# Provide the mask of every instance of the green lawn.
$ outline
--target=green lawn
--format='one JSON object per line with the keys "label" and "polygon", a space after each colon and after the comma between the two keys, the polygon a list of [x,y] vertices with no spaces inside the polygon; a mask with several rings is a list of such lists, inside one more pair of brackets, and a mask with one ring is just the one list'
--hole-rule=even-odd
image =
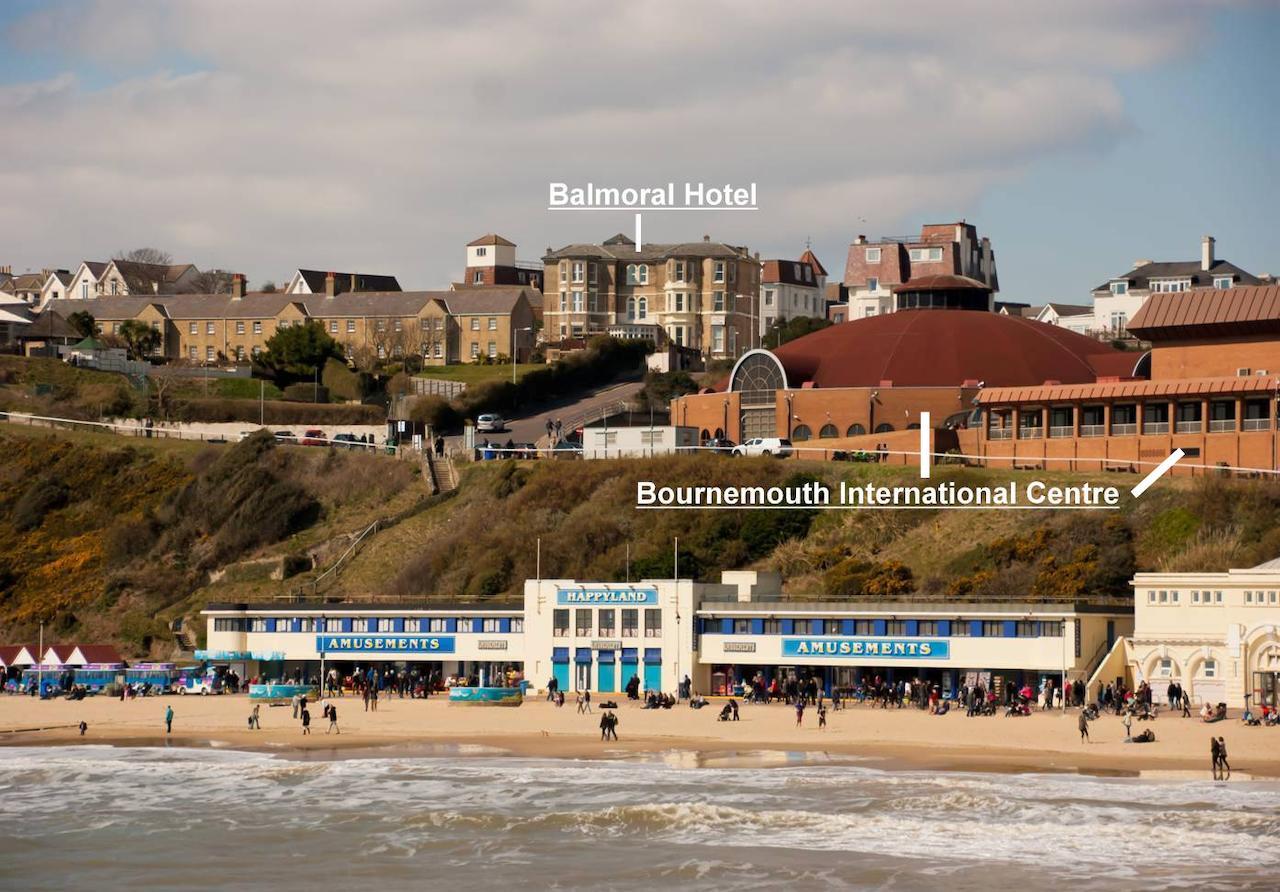
{"label": "green lawn", "polygon": [[[495,365],[483,365],[471,363],[444,366],[430,366],[417,373],[417,377],[464,382],[468,385],[475,385],[492,381],[511,381],[512,369],[511,364]],[[535,370],[548,368],[545,364],[517,364],[516,373],[519,378]]]}

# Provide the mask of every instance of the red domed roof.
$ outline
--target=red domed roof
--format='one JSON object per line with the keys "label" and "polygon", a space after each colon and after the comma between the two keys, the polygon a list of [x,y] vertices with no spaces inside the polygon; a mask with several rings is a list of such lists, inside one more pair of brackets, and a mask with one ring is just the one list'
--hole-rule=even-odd
{"label": "red domed roof", "polygon": [[966,381],[984,381],[987,387],[1037,385],[1050,381],[1064,383],[1092,383],[1100,376],[1129,376],[1139,356],[1061,328],[1017,316],[966,310],[908,310],[837,324],[785,344],[772,351],[785,368],[790,388],[800,388],[806,381],[823,388],[880,386],[882,381],[892,381],[894,386],[957,386]]}
{"label": "red domed roof", "polygon": [[990,292],[992,288],[984,283],[973,278],[957,275],[944,274],[924,276],[912,278],[907,282],[896,286],[892,289],[895,293],[934,290],[965,290],[972,289]]}

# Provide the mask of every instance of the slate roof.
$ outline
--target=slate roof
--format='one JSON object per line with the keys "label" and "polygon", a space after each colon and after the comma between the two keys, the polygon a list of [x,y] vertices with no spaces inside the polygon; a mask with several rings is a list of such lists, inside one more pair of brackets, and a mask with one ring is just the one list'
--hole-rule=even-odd
{"label": "slate roof", "polygon": [[[391,275],[339,272],[334,272],[336,293],[357,292],[400,292],[402,289],[396,277]],[[322,295],[326,293],[326,281],[329,271],[324,271],[300,268],[297,272],[306,282],[310,290],[314,293]]]}
{"label": "slate roof", "polygon": [[544,262],[554,262],[563,259],[580,259],[589,258],[606,260],[659,262],[671,258],[745,258],[749,256],[746,248],[731,246],[720,242],[704,241],[680,243],[645,243],[638,252],[632,239],[619,232],[600,245],[586,244],[572,244],[547,253],[543,258]]}
{"label": "slate roof", "polygon": [[1093,292],[1110,292],[1110,282],[1127,281],[1131,289],[1139,290],[1148,289],[1152,278],[1181,278],[1190,277],[1193,288],[1212,288],[1214,278],[1230,275],[1236,285],[1259,285],[1261,280],[1230,262],[1217,259],[1206,272],[1200,261],[1154,262],[1139,266],[1096,287]]}

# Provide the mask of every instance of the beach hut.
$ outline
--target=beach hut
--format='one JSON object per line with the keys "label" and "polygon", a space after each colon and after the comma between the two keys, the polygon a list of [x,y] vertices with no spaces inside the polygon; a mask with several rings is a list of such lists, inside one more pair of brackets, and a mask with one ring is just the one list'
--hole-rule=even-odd
{"label": "beach hut", "polygon": [[34,664],[38,661],[35,656],[38,651],[37,645],[11,645],[9,646],[0,646],[0,669],[8,670],[14,668],[23,668]]}
{"label": "beach hut", "polygon": [[52,667],[57,668],[69,665],[68,660],[72,658],[75,650],[75,645],[51,645],[46,648],[39,662],[47,668]]}
{"label": "beach hut", "polygon": [[80,667],[93,664],[114,665],[123,663],[123,659],[114,646],[108,645],[74,645],[69,658],[63,662],[67,665]]}

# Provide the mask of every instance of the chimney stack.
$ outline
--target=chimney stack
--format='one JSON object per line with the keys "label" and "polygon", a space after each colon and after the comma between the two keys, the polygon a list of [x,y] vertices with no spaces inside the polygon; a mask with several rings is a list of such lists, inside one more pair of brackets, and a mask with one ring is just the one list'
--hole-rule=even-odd
{"label": "chimney stack", "polygon": [[704,243],[708,243],[710,242],[710,238],[709,234],[705,234],[704,233],[703,238]]}
{"label": "chimney stack", "polygon": [[244,278],[242,274],[236,273],[232,275],[231,286],[231,296],[233,300],[238,300],[242,299],[244,292]]}
{"label": "chimney stack", "polygon": [[856,238],[854,243],[857,245],[862,245],[866,244],[866,236],[860,233]]}
{"label": "chimney stack", "polygon": [[1202,249],[1201,266],[1203,271],[1208,271],[1213,267],[1215,260],[1214,254],[1215,238],[1209,235],[1205,235],[1202,239]]}
{"label": "chimney stack", "polygon": [[354,273],[350,273],[350,284],[349,291],[353,292],[357,291],[357,275]]}
{"label": "chimney stack", "polygon": [[336,291],[336,285],[335,274],[332,272],[328,272],[325,281],[325,288],[326,298],[334,298]]}

